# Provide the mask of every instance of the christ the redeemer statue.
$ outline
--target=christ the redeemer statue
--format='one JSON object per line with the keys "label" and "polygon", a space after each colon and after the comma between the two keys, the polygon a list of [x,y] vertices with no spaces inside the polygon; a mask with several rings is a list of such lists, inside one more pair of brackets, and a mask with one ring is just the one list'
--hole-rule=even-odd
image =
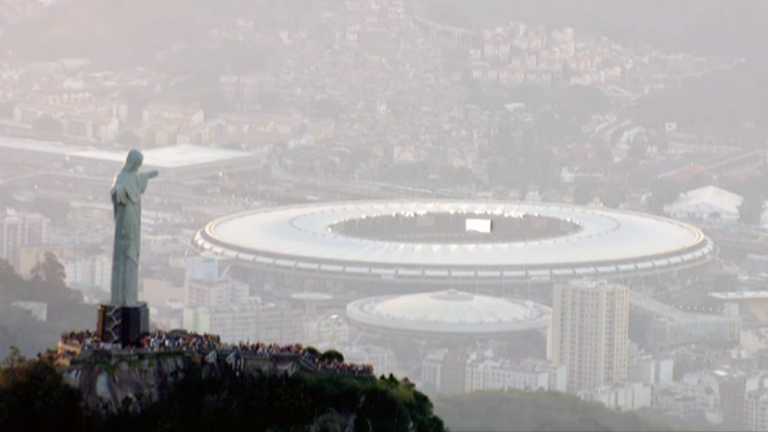
{"label": "christ the redeemer statue", "polygon": [[138,302],[139,268],[140,245],[141,239],[141,196],[148,186],[149,180],[158,176],[158,171],[138,172],[143,162],[143,154],[138,150],[133,149],[129,152],[126,160],[121,170],[115,177],[111,190],[111,196],[114,212],[115,228],[111,286],[111,301],[114,306],[136,306]]}

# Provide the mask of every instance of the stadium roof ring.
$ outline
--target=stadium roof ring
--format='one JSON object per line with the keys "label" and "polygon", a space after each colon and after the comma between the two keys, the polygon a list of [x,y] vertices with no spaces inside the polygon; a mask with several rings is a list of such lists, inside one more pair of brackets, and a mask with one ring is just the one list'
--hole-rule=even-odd
{"label": "stadium roof ring", "polygon": [[[699,229],[686,223],[651,215],[607,209],[546,203],[458,200],[415,200],[357,201],[265,208],[227,216],[212,221],[194,235],[192,242],[197,249],[232,258],[258,268],[315,276],[407,281],[447,281],[471,280],[477,283],[496,281],[572,279],[576,277],[610,278],[669,272],[699,266],[711,260],[717,253],[716,245]],[[469,231],[470,220],[486,227],[488,232]]]}

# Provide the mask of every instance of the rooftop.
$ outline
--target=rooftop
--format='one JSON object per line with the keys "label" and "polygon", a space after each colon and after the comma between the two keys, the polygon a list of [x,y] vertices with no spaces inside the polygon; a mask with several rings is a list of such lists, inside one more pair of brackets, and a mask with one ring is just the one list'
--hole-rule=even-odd
{"label": "rooftop", "polygon": [[[194,241],[199,248],[257,263],[310,270],[347,272],[405,276],[407,270],[422,267],[429,277],[448,277],[449,268],[451,277],[502,277],[500,271],[522,269],[522,276],[546,278],[556,271],[572,273],[584,267],[585,275],[600,273],[609,274],[619,271],[630,272],[643,268],[658,270],[685,262],[697,261],[713,254],[715,245],[698,229],[686,223],[644,214],[546,203],[527,203],[503,201],[413,200],[394,200],[390,201],[362,201],[268,208],[228,216],[213,221],[197,234]],[[340,222],[396,214],[427,214],[523,214],[548,217],[577,224],[580,230],[540,240],[500,242],[470,242],[420,243],[416,241],[379,240],[342,234],[328,228]]]}
{"label": "rooftop", "polygon": [[[244,151],[211,147],[187,145],[177,145],[143,150],[145,165],[158,168],[179,168],[227,161],[252,156],[252,154]],[[59,142],[24,139],[5,137],[0,137],[0,148],[14,150],[26,151],[80,158],[109,162],[122,163],[125,159],[127,152],[120,150],[104,150],[93,148],[66,145]]]}
{"label": "rooftop", "polygon": [[531,302],[477,295],[453,290],[441,292],[367,298],[350,303],[347,307],[347,316],[355,323],[382,329],[408,331],[438,334],[459,334],[472,335],[505,333],[546,327],[550,322],[551,310],[543,305]]}
{"label": "rooftop", "polygon": [[749,291],[745,292],[718,292],[710,293],[707,295],[715,299],[724,300],[739,300],[762,299],[768,299],[768,291]]}

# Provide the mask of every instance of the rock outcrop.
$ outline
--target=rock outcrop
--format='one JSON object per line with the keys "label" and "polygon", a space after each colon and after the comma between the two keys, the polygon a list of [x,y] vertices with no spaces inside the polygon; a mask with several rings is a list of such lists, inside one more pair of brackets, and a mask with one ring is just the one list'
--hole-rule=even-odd
{"label": "rock outcrop", "polygon": [[165,391],[183,377],[185,371],[193,360],[182,352],[127,355],[116,355],[94,352],[93,355],[80,357],[73,360],[68,368],[62,372],[66,383],[80,390],[87,410],[102,417],[127,409],[132,412],[137,412],[159,399]]}

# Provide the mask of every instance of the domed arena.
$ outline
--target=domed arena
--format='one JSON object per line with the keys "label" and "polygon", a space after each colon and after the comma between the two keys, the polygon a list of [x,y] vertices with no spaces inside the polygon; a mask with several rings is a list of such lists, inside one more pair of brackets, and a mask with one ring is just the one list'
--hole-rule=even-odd
{"label": "domed arena", "polygon": [[434,337],[447,336],[473,336],[501,337],[523,331],[547,329],[551,319],[551,308],[529,301],[512,300],[479,295],[453,290],[397,296],[388,296],[368,298],[355,301],[347,305],[346,312],[350,323],[356,326],[382,332],[415,334]]}

